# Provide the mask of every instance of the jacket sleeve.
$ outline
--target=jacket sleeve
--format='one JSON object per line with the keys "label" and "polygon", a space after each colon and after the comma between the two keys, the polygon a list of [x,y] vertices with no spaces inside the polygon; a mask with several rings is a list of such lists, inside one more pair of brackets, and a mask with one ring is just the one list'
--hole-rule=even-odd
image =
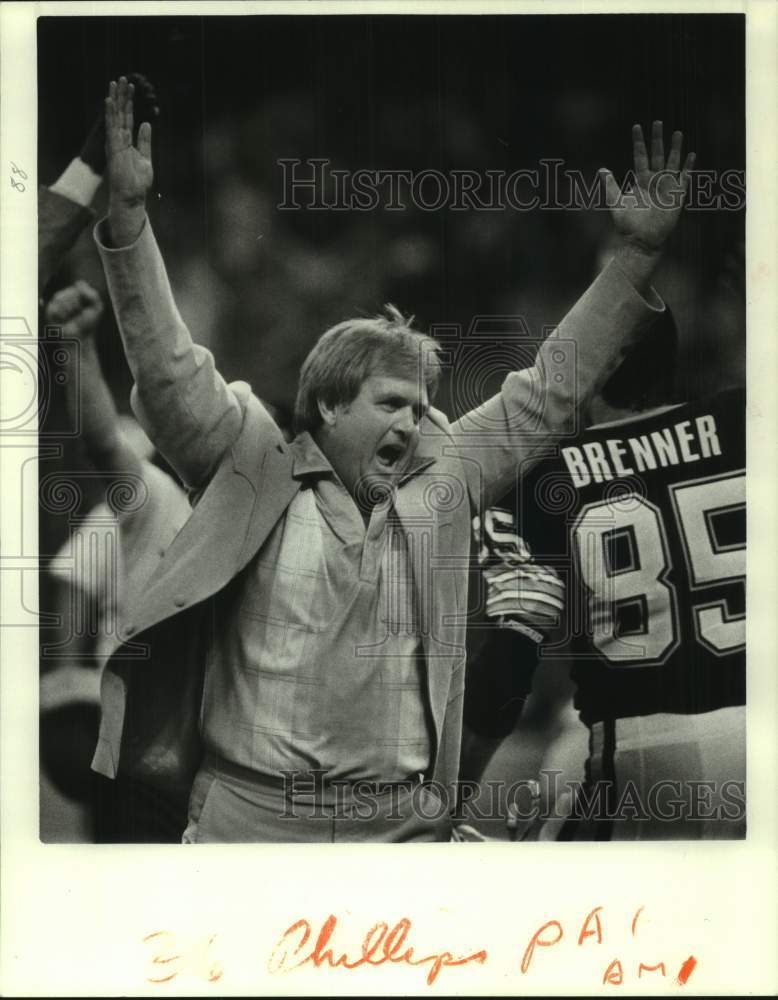
{"label": "jacket sleeve", "polygon": [[196,489],[204,485],[229,447],[235,442],[242,426],[243,404],[215,368],[213,356],[208,350],[194,343],[176,307],[160,252],[147,219],[137,240],[126,248],[109,248],[103,234],[104,219],[95,229],[95,238],[105,271],[109,292],[135,384],[131,395],[132,408],[152,441],[173,467],[187,486]]}
{"label": "jacket sleeve", "polygon": [[487,506],[499,500],[516,482],[517,473],[523,475],[561,439],[578,433],[577,413],[580,407],[609,378],[630,346],[664,310],[664,304],[652,288],[647,300],[633,287],[615,262],[610,263],[573,307],[556,330],[541,344],[534,367],[508,374],[500,392],[450,425],[459,456],[464,462],[470,492],[475,504]]}
{"label": "jacket sleeve", "polygon": [[59,267],[65,255],[75,243],[81,233],[94,218],[93,213],[87,208],[42,186],[38,192],[38,272],[39,294],[41,294]]}

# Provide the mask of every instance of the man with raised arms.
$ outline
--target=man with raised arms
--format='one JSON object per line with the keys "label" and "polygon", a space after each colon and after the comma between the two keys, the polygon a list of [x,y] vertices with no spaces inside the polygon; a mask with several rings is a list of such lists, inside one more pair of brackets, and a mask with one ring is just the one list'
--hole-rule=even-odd
{"label": "man with raised arms", "polygon": [[[110,191],[108,218],[97,226],[96,237],[134,382],[133,408],[150,437],[195,495],[197,506],[124,623],[124,641],[147,652],[134,662],[123,645],[109,661],[103,679],[103,723],[94,766],[107,775],[129,770],[190,795],[185,842],[449,840],[461,734],[470,522],[473,511],[501,496],[513,481],[517,464],[530,464],[570,426],[575,409],[616,367],[623,351],[663,307],[648,281],[681,210],[688,161],[682,172],[680,132],[665,163],[661,123],[655,123],[652,143],[660,200],[624,199],[612,175],[605,173],[606,192],[625,246],[539,351],[536,366],[507,376],[500,393],[452,424],[432,404],[441,370],[435,342],[414,330],[394,307],[377,318],[346,320],[321,335],[303,365],[295,410],[296,438],[288,443],[246,383],[225,383],[208,351],[194,344],[176,308],[144,205],[153,179],[150,124],[143,122],[133,145],[132,88],[121,78],[105,100]],[[649,163],[641,131],[632,132],[636,167]],[[560,370],[559,355],[576,360]]]}

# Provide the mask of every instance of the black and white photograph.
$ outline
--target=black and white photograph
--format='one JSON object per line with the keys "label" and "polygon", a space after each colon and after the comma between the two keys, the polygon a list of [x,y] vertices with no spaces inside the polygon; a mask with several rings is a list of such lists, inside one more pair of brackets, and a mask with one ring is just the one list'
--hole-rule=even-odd
{"label": "black and white photograph", "polygon": [[[231,842],[446,841],[452,837],[735,838],[745,835],[745,324],[744,19],[739,14],[613,17],[43,18],[39,22],[39,252],[45,364],[58,372],[40,431],[60,452],[40,465],[43,593],[58,623],[41,629],[41,835],[44,840]],[[553,49],[556,71],[548,82],[542,69]]]}
{"label": "black and white photograph", "polygon": [[[15,393],[2,409],[3,499],[19,545],[4,543],[4,635],[35,641],[29,670],[36,850],[139,863],[162,850],[176,870],[221,857],[298,860],[376,857],[399,873],[408,859],[434,858],[442,871],[493,872],[569,864],[574,849],[633,873],[665,856],[680,864],[698,851],[746,852],[754,844],[753,769],[775,763],[774,691],[760,686],[775,633],[752,631],[772,576],[751,579],[752,558],[766,558],[774,487],[772,460],[745,446],[755,418],[773,443],[751,371],[773,369],[771,331],[750,326],[759,286],[775,269],[747,232],[746,148],[775,121],[747,115],[749,5],[716,8],[511,6],[229,5],[160,5],[43,5],[30,30],[36,56],[27,81],[35,122],[33,162],[3,140],[4,205],[26,206],[37,256],[37,316],[3,297],[2,377]],[[572,917],[554,901],[521,924],[511,981],[485,978],[492,953],[474,929],[445,950],[432,931],[419,943],[404,912],[347,939],[344,911],[282,922],[263,976],[307,968],[327,992],[371,988],[367,967],[384,963],[380,990],[392,990],[393,963],[422,990],[545,992],[564,980],[532,978],[611,930],[598,899]],[[207,926],[189,958],[150,914],[136,990],[233,989],[210,957],[218,931]],[[644,949],[632,964],[602,952],[595,977],[566,980],[571,991],[698,989],[712,983],[698,948],[668,957]],[[637,894],[618,919],[634,947],[649,905]],[[748,223],[768,202],[748,202]]]}

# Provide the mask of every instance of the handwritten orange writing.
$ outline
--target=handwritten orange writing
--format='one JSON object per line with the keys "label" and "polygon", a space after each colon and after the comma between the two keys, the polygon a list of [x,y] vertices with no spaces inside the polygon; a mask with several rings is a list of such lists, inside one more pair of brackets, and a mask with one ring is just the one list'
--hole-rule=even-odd
{"label": "handwritten orange writing", "polygon": [[[603,908],[599,906],[592,909],[585,919],[578,938],[578,945],[581,946],[588,937],[595,936],[598,944],[602,943],[602,929],[599,912]],[[590,921],[594,918],[595,925],[594,929],[590,929]]]}
{"label": "handwritten orange writing", "polygon": [[[380,920],[349,941],[346,925],[339,925],[337,916],[330,914],[320,926],[302,918],[290,924],[275,944],[267,961],[268,973],[285,973],[308,966],[351,971],[359,968],[402,965],[425,969],[427,986],[434,985],[442,970],[487,963],[487,949],[457,955],[449,948],[425,949],[410,940],[419,934],[407,916],[392,924]],[[533,973],[536,977],[549,970],[549,958],[538,953],[539,948],[550,954],[552,967],[578,954],[589,964],[588,958],[594,959],[596,978],[602,973],[602,986],[618,988],[635,979],[651,981],[660,977],[669,981],[675,959],[647,962],[645,958],[658,959],[655,942],[652,948],[643,939],[638,953],[626,956],[614,947],[612,920],[602,906],[596,906],[577,918],[567,934],[561,920],[551,919],[544,922],[529,936],[520,964],[521,974]],[[223,964],[217,956],[217,934],[180,935],[171,930],[159,929],[141,938],[148,951],[145,978],[147,983],[165,985],[185,973],[207,983],[216,983],[224,974]],[[695,955],[689,955],[677,970],[675,985],[684,987],[699,963]],[[644,909],[641,905],[625,923],[635,940],[639,919]]]}
{"label": "handwritten orange writing", "polygon": [[692,954],[682,965],[676,979],[676,983],[679,985],[685,985],[694,969],[697,963],[696,959]]}
{"label": "handwritten orange writing", "polygon": [[666,976],[665,962],[660,962],[654,965],[650,965],[640,962],[638,970],[638,978],[642,978],[643,972],[652,972],[661,971],[661,976]]}
{"label": "handwritten orange writing", "polygon": [[623,968],[619,959],[614,959],[609,965],[606,970],[602,980],[603,984],[618,985],[622,985],[623,981]]}
{"label": "handwritten orange writing", "polygon": [[[556,946],[564,937],[564,928],[558,920],[552,919],[542,924],[531,936],[524,951],[520,967],[522,974],[527,974],[535,956],[536,947],[549,948]],[[577,939],[577,947],[591,943],[601,945],[604,938],[603,926],[600,916],[603,907],[595,906],[583,919]],[[614,958],[606,967],[602,979],[603,985],[620,986],[624,983],[624,966],[620,958]],[[663,977],[667,976],[666,963],[662,961],[652,964],[640,961],[637,967],[637,977],[642,978],[645,973],[658,973]],[[692,954],[680,967],[676,980],[677,985],[685,985],[697,964],[696,959]],[[635,937],[638,920],[645,907],[639,906],[633,915],[630,927],[632,936]]]}
{"label": "handwritten orange writing", "polygon": [[214,982],[223,976],[223,968],[221,962],[214,959],[210,953],[211,947],[216,938],[216,934],[211,934],[188,947],[181,948],[176,934],[167,930],[159,930],[146,935],[142,940],[144,944],[148,944],[152,947],[151,967],[146,976],[147,983],[168,983],[186,969],[203,980]]}
{"label": "handwritten orange writing", "polygon": [[390,929],[387,923],[379,920],[365,934],[357,955],[352,955],[340,948],[334,950],[329,946],[337,924],[337,918],[331,914],[323,924],[313,945],[309,946],[312,935],[311,925],[304,919],[297,920],[287,928],[273,950],[268,963],[269,972],[288,972],[310,963],[318,968],[324,965],[352,970],[362,966],[380,966],[386,963],[414,966],[430,965],[426,980],[428,986],[433,983],[442,969],[462,966],[472,962],[483,964],[488,954],[484,949],[467,956],[455,958],[450,951],[444,950],[417,957],[414,947],[406,944],[412,925],[411,919],[402,918]]}
{"label": "handwritten orange writing", "polygon": [[[531,938],[524,953],[521,964],[521,972],[526,973],[532,960],[536,946],[545,947],[549,947],[558,943],[563,938],[563,930],[561,924],[555,920],[551,920],[540,927]],[[545,932],[551,928],[554,928],[556,937],[551,938],[544,937]]]}

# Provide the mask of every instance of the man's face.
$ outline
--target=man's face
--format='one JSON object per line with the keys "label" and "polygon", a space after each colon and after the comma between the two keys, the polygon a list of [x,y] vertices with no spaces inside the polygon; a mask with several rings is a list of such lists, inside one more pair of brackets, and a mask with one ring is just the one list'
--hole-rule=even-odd
{"label": "man's face", "polygon": [[363,505],[371,506],[386,488],[409,466],[418,442],[418,425],[429,404],[426,388],[415,379],[402,376],[375,373],[364,381],[356,398],[350,403],[322,410],[324,422],[316,436],[319,445],[348,491]]}

